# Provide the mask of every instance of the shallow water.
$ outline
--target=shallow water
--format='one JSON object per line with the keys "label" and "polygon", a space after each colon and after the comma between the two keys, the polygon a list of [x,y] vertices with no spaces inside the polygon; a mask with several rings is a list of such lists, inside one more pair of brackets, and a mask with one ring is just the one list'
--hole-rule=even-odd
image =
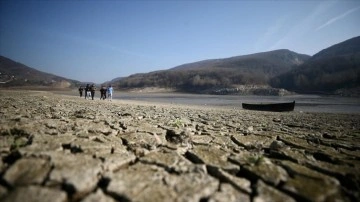
{"label": "shallow water", "polygon": [[[212,95],[192,94],[170,93],[139,93],[115,92],[113,99],[133,100],[158,103],[187,105],[212,106],[241,109],[242,107],[242,103],[265,103],[288,102],[296,101],[294,110],[300,112],[314,112],[337,113],[356,114],[360,114],[360,98],[341,97],[316,95],[306,95],[276,96],[250,96],[228,95]],[[77,91],[68,91],[66,92],[56,92],[57,94],[78,95]],[[96,92],[95,96],[98,100],[100,93]]]}
{"label": "shallow water", "polygon": [[227,95],[205,95],[183,94],[170,94],[156,93],[152,94],[144,93],[121,93],[114,96],[115,99],[135,100],[143,101],[189,105],[196,105],[217,106],[233,108],[242,108],[242,103],[266,103],[287,102],[296,101],[295,111],[310,112],[342,113],[355,113],[360,114],[360,98],[335,97],[333,96],[306,95],[278,96],[249,96]]}

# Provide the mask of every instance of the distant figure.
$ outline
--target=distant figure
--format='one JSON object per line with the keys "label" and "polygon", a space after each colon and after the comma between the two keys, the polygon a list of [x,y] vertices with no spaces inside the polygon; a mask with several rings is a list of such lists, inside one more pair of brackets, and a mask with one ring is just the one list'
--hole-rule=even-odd
{"label": "distant figure", "polygon": [[112,101],[113,89],[112,85],[109,85],[108,89],[107,87],[108,98],[111,102]]}
{"label": "distant figure", "polygon": [[92,84],[90,88],[92,100],[94,100],[94,97],[96,88],[94,84]]}
{"label": "distant figure", "polygon": [[80,97],[82,97],[84,88],[81,86],[80,86],[78,90],[79,90]]}
{"label": "distant figure", "polygon": [[86,100],[88,96],[89,100],[91,95],[90,92],[90,87],[88,83],[85,88],[85,98]]}
{"label": "distant figure", "polygon": [[102,86],[100,89],[100,95],[101,93],[100,100],[102,99],[105,100],[106,98],[106,94],[107,90],[105,86]]}

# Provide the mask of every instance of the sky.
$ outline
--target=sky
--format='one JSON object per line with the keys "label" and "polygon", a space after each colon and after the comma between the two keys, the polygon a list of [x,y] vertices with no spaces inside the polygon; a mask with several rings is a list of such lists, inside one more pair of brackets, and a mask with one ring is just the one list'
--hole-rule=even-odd
{"label": "sky", "polygon": [[242,0],[222,1],[188,0],[184,1],[168,0],[158,1],[152,0],[92,1],[80,0],[45,0],[39,1],[27,0],[0,0],[0,55],[39,70],[79,81],[101,83],[119,77],[124,77],[134,74],[167,69],[184,64],[209,59],[216,59],[281,49],[288,49],[298,53],[312,55],[330,46],[360,35],[360,0],[340,0],[336,1],[326,0],[262,0],[248,1]]}

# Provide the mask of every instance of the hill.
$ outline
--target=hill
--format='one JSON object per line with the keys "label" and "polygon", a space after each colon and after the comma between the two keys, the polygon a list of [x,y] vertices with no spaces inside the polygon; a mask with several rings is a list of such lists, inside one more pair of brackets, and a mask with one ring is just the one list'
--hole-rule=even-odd
{"label": "hill", "polygon": [[6,57],[0,56],[0,87],[25,87],[23,86],[31,87],[42,87],[63,88],[67,88],[72,87],[76,85],[81,82],[73,80],[68,79],[51,74],[43,72],[14,61]]}
{"label": "hill", "polygon": [[235,88],[240,85],[267,85],[271,78],[280,74],[286,72],[299,65],[305,62],[310,56],[300,54],[287,50],[277,50],[273,51],[220,59],[211,59],[182,65],[166,70],[134,75],[118,80],[118,87],[123,88],[142,88],[149,87],[170,88],[185,92],[214,92],[223,89]]}
{"label": "hill", "polygon": [[357,94],[360,95],[359,91],[360,87],[360,37],[355,37],[325,49],[316,54],[303,64],[292,70],[276,77],[271,80],[272,87],[282,88],[301,93],[315,93],[338,94],[353,95]]}

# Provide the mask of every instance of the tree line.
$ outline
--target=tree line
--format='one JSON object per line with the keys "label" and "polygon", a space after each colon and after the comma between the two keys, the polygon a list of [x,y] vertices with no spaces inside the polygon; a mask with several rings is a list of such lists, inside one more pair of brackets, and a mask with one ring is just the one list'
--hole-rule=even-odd
{"label": "tree line", "polygon": [[266,84],[268,79],[266,77],[263,73],[255,73],[254,71],[246,70],[240,71],[235,69],[227,68],[213,68],[213,69],[199,70],[171,70],[159,71],[146,74],[138,74],[130,76],[119,81],[118,87],[123,88],[131,88],[154,87],[163,87],[176,89],[180,91],[199,91],[211,88],[223,88],[232,87],[233,85],[256,84]]}

